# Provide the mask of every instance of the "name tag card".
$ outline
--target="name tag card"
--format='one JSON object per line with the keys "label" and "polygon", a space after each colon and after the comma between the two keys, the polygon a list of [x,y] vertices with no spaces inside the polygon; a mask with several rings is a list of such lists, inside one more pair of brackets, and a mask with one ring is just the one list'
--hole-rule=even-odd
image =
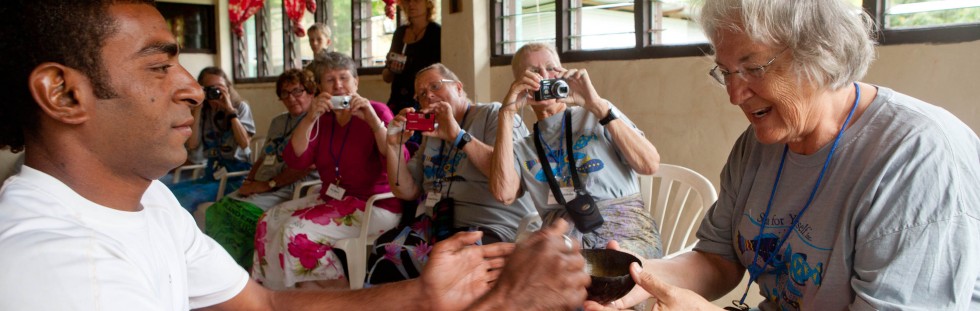
{"label": "name tag card", "polygon": [[428,193],[426,198],[424,204],[425,207],[430,208],[434,207],[441,199],[442,195],[440,192],[430,191]]}
{"label": "name tag card", "polygon": [[[575,198],[576,194],[575,193],[574,187],[561,187],[560,190],[564,199],[566,202],[570,201]],[[559,204],[554,195],[550,190],[548,193],[548,199],[547,204]]]}
{"label": "name tag card", "polygon": [[326,192],[326,195],[336,200],[342,200],[345,192],[346,190],[343,188],[335,184],[330,184]]}

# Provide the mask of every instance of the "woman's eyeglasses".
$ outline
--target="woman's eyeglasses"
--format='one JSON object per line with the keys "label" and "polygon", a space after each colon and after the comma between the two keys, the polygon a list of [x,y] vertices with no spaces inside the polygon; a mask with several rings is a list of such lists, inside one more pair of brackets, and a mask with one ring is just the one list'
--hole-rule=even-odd
{"label": "woman's eyeglasses", "polygon": [[727,85],[727,79],[734,74],[744,81],[749,82],[757,80],[761,80],[766,72],[766,68],[772,65],[773,62],[784,52],[789,48],[787,48],[778,53],[774,56],[764,65],[759,66],[743,67],[741,69],[734,71],[728,71],[717,66],[711,69],[708,74],[715,80],[722,85]]}
{"label": "woman's eyeglasses", "polygon": [[298,98],[302,96],[307,91],[303,88],[297,88],[290,91],[288,91],[281,93],[280,100],[286,100],[288,97],[292,96],[294,98]]}
{"label": "woman's eyeglasses", "polygon": [[442,79],[435,82],[430,83],[430,84],[421,90],[418,90],[414,99],[417,101],[421,102],[421,99],[425,98],[430,93],[439,92],[442,88],[444,83],[453,83],[457,81],[446,79]]}

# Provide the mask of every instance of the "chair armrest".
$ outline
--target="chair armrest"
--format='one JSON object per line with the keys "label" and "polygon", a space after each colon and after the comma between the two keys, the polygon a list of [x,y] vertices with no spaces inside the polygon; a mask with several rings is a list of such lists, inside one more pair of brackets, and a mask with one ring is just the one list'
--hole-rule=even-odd
{"label": "chair armrest", "polygon": [[373,239],[368,240],[369,228],[373,208],[376,201],[392,198],[394,197],[393,192],[388,192],[384,193],[376,194],[369,198],[365,205],[364,216],[361,225],[359,239],[364,240],[367,245],[373,244]]}
{"label": "chair armrest", "polygon": [[323,185],[321,180],[312,180],[308,181],[297,183],[295,185],[292,198],[294,200],[298,199],[301,197],[306,195],[314,189],[320,190],[317,186]]}
{"label": "chair armrest", "polygon": [[246,176],[250,172],[246,170],[247,171],[242,171],[230,172],[226,174],[220,178],[218,190],[216,196],[215,202],[221,199],[224,195],[225,190],[227,185],[227,179],[233,177]]}
{"label": "chair armrest", "polygon": [[191,171],[191,179],[195,179],[200,178],[200,175],[203,171],[206,166],[205,164],[194,164],[190,165],[184,165],[179,167],[175,169],[173,176],[173,184],[180,182],[181,173],[188,170]]}

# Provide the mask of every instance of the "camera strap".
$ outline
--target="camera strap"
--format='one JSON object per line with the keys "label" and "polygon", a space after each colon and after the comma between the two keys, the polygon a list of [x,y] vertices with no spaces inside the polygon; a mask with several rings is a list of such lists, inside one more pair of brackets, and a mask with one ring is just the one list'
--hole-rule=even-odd
{"label": "camera strap", "polygon": [[[543,172],[547,180],[551,190],[556,200],[562,205],[566,205],[567,203],[563,196],[558,183],[553,173],[547,156],[542,146],[544,142],[537,121],[534,125],[534,134],[535,136],[534,143]],[[573,153],[571,121],[569,108],[565,108],[563,120],[565,129],[563,139],[566,146],[565,155],[569,165],[569,174],[571,175],[573,186],[577,195],[585,193],[584,186],[579,180],[578,173],[574,159]]]}
{"label": "camera strap", "polygon": [[[448,168],[449,177],[444,179],[449,179],[449,184],[445,192],[445,196],[438,201],[433,208],[432,226],[434,231],[433,237],[434,241],[442,240],[455,233],[455,200],[450,195],[451,188],[456,178],[457,169],[458,163],[454,161],[461,150],[452,145],[450,150],[443,156],[443,150],[448,142],[442,140],[439,153],[441,158],[437,171],[436,169],[434,186],[438,187],[437,191],[441,192],[441,186],[444,178],[447,174],[446,169]],[[470,111],[470,105],[468,104],[459,126],[462,130]]]}

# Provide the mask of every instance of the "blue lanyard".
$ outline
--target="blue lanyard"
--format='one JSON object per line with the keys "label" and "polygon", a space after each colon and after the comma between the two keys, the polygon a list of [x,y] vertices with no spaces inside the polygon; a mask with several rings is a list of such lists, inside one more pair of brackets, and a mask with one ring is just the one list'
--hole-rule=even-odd
{"label": "blue lanyard", "polygon": [[330,138],[328,148],[328,150],[334,163],[335,171],[335,184],[339,185],[341,180],[340,167],[341,159],[351,127],[353,127],[353,115],[348,122],[343,139],[341,145],[338,155],[333,153],[333,145],[334,135],[338,121],[335,115],[333,120]]}
{"label": "blue lanyard", "polygon": [[849,113],[845,121],[836,137],[819,175],[816,183],[813,188],[805,205],[793,220],[790,226],[779,241],[780,242],[761,267],[756,263],[758,258],[761,239],[765,229],[779,181],[788,150],[788,145],[785,145],[770,197],[760,227],[760,232],[755,241],[755,252],[753,256],[752,262],[748,268],[750,278],[742,297],[739,301],[739,305],[747,307],[744,303],[750,286],[764,271],[767,266],[771,265],[776,266],[772,262],[783,245],[788,240],[788,236],[793,232],[802,216],[810,206],[821,183],[823,177],[835,152],[839,142],[851,119],[855,110],[859,103],[861,95],[859,86],[855,81],[856,97]]}
{"label": "blue lanyard", "polygon": [[[433,185],[437,191],[441,192],[443,179],[446,175],[446,168],[447,163],[451,165],[448,170],[452,176],[455,176],[457,163],[452,160],[459,154],[460,150],[455,146],[443,156],[444,148],[446,144],[446,141],[441,141],[439,153],[441,160],[437,168],[434,173],[434,178]],[[470,111],[470,105],[468,103],[462,119],[459,125],[462,131],[466,120]],[[453,150],[455,150],[455,155],[453,155]],[[448,196],[449,188],[446,194]],[[452,181],[450,180],[450,186]]]}
{"label": "blue lanyard", "polygon": [[[565,180],[564,176],[562,176],[567,161],[563,160],[563,158],[569,158],[567,157],[561,157],[558,153],[557,155],[550,146],[543,138],[539,131],[537,137],[548,151],[548,155],[551,160],[555,161],[557,168],[556,180],[557,179]],[[566,119],[569,115],[564,113],[562,121],[562,127],[561,131],[562,139],[571,139],[564,136]],[[571,152],[570,150],[566,151],[563,148],[560,139],[559,144],[559,150],[566,152]],[[542,163],[542,169],[550,169],[550,164],[546,167],[545,163]]]}

